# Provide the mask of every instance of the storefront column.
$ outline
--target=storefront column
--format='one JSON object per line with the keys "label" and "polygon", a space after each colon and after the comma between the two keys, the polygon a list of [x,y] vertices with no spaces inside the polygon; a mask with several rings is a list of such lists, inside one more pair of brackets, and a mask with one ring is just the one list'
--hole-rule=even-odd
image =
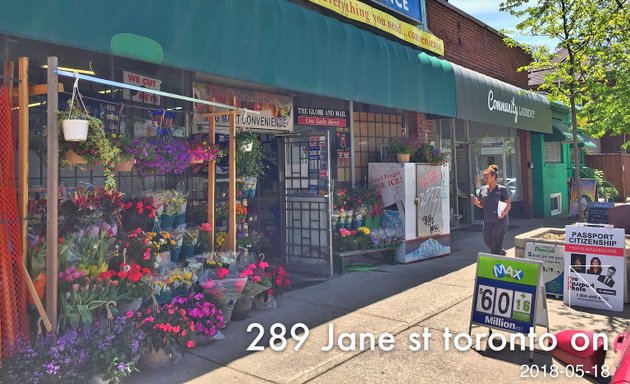
{"label": "storefront column", "polygon": [[531,150],[531,142],[530,131],[518,130],[517,132],[519,141],[520,155],[521,180],[520,187],[522,188],[523,210],[523,218],[531,218],[534,216],[533,195],[532,161]]}

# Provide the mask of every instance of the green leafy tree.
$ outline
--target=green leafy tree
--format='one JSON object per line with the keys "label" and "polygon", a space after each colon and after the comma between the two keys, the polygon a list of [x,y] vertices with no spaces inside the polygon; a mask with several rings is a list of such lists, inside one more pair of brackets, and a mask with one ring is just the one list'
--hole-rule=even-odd
{"label": "green leafy tree", "polygon": [[[506,0],[500,4],[500,10],[508,12],[523,21],[515,27],[522,33],[533,36],[545,36],[559,41],[558,47],[565,55],[560,56],[540,47],[524,47],[532,54],[533,62],[519,70],[541,71],[545,73],[544,82],[539,89],[548,93],[550,98],[570,105],[573,130],[572,155],[577,196],[581,196],[579,164],[580,153],[577,143],[578,123],[592,135],[600,136],[607,132],[612,133],[630,132],[630,79],[628,34],[630,29],[629,0],[540,0],[533,5],[527,0]],[[517,43],[507,38],[506,43],[511,46]],[[584,221],[584,213],[580,209],[580,221]]]}

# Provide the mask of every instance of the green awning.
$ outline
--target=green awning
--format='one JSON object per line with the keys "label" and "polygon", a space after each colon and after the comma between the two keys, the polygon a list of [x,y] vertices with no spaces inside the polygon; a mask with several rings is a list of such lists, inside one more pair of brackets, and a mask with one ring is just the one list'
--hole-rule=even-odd
{"label": "green awning", "polygon": [[495,125],[515,128],[544,133],[552,133],[552,116],[549,101],[541,94],[521,89],[493,78],[452,63],[455,76],[455,88],[457,108],[457,118]]}
{"label": "green awning", "polygon": [[[151,62],[192,71],[268,85],[288,90],[451,117],[455,117],[455,82],[451,63],[286,0],[191,0],[184,2],[160,0],[121,0],[99,1],[69,0],[5,0],[0,19],[0,32],[23,37]],[[62,66],[69,60],[60,56],[59,62]]]}
{"label": "green awning", "polygon": [[[557,119],[553,119],[552,124],[552,134],[545,134],[545,141],[559,141],[570,144],[573,142],[573,135],[572,128],[562,121]],[[584,132],[578,130],[577,134],[577,138],[578,146],[585,146],[591,148],[597,148],[596,144],[591,141]]]}

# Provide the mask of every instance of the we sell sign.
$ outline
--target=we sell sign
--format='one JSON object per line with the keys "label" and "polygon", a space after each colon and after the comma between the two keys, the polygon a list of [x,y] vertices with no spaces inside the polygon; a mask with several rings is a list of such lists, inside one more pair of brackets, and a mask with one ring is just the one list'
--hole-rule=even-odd
{"label": "we sell sign", "polygon": [[624,251],[624,229],[614,228],[610,226],[596,226],[574,225],[565,227],[565,252],[564,263],[565,285],[564,303],[568,305],[616,311],[623,311],[625,289],[626,285],[626,271]]}

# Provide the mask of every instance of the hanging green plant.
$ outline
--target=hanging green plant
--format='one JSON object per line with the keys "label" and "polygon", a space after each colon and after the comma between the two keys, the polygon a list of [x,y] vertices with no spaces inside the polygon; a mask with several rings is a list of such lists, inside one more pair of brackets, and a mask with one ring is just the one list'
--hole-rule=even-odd
{"label": "hanging green plant", "polygon": [[236,177],[258,177],[264,174],[264,167],[261,161],[264,157],[261,144],[257,136],[250,132],[248,131],[239,133],[235,135],[237,151],[236,154]]}
{"label": "hanging green plant", "polygon": [[[86,160],[86,166],[93,166],[101,164],[103,167],[105,178],[105,189],[110,190],[116,188],[115,172],[113,168],[120,155],[120,149],[112,144],[105,131],[103,123],[101,120],[88,115],[83,112],[85,117],[88,121],[89,130],[86,141],[66,141],[60,142],[59,148],[60,152],[59,158],[62,166],[78,166],[85,170],[85,165],[78,165],[65,159],[64,153],[68,151],[72,151]],[[66,117],[76,113],[77,109],[58,112],[58,128],[61,136],[63,129],[63,121]]]}

